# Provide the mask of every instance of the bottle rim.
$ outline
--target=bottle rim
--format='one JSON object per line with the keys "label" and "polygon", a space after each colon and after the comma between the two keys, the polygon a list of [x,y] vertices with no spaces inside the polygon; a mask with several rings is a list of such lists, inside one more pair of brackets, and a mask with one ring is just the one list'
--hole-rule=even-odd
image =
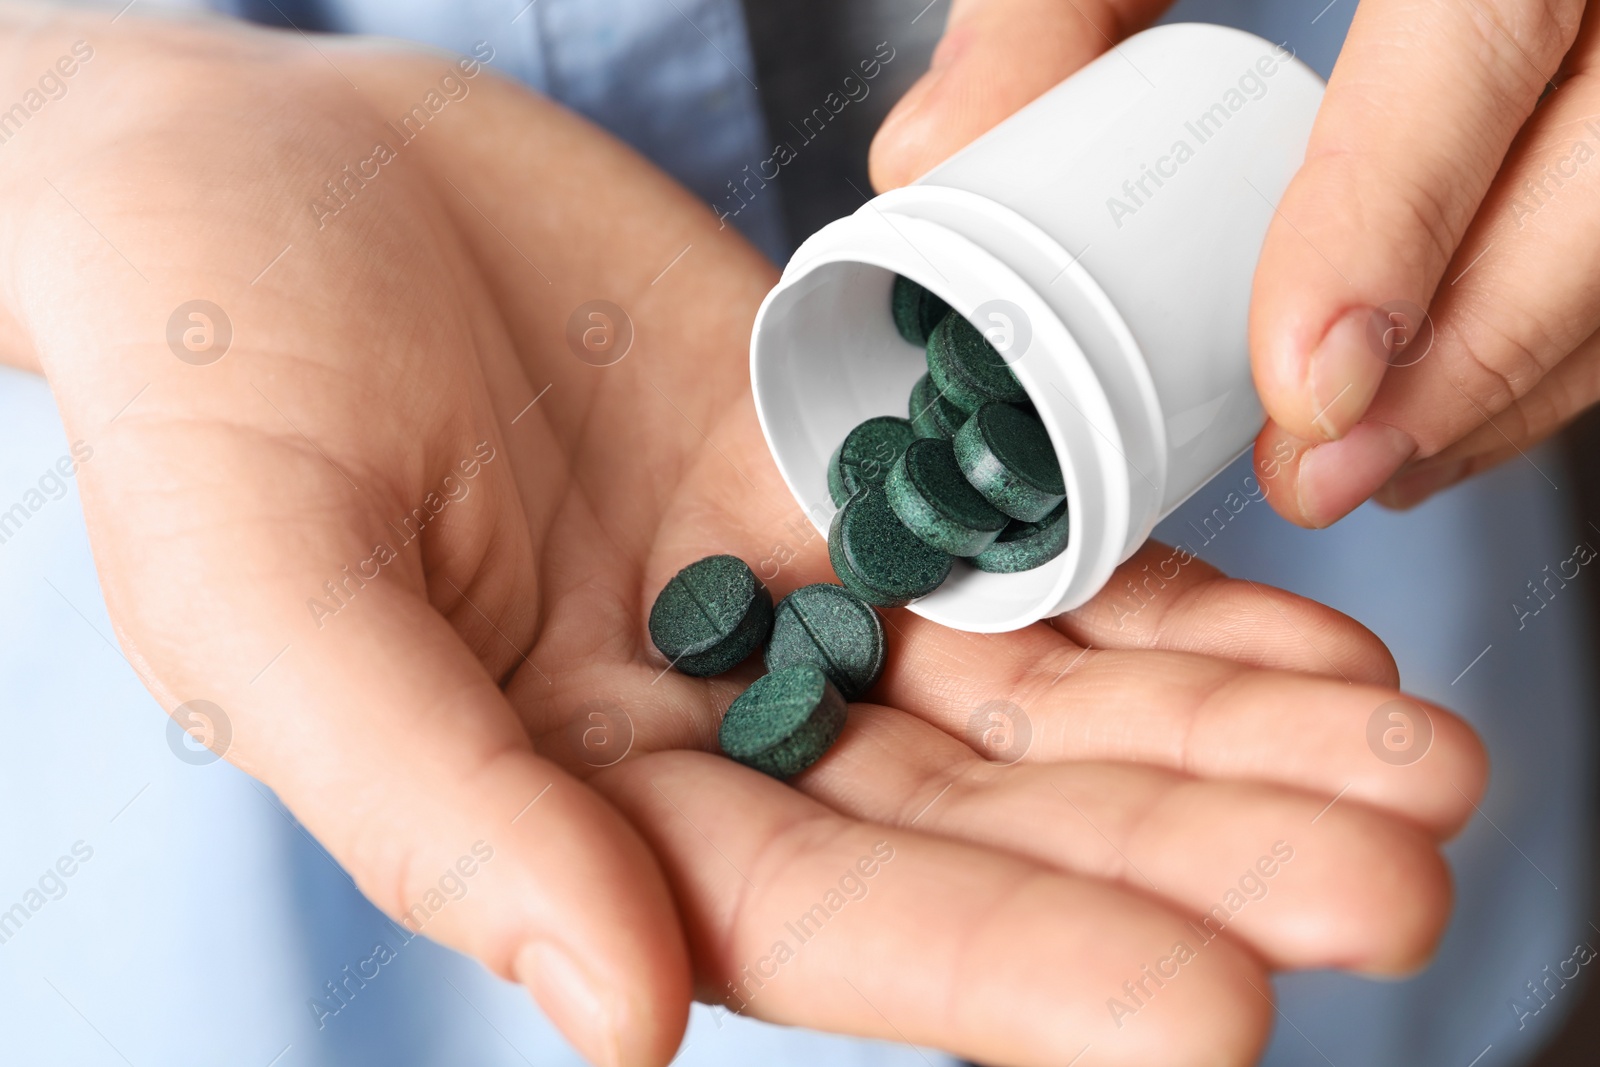
{"label": "bottle rim", "polygon": [[[898,210],[892,201],[873,203],[825,227],[801,246],[759,309],[751,338],[751,383],[761,429],[787,486],[817,529],[825,534],[835,509],[823,486],[826,458],[854,421],[877,414],[902,414],[911,385],[920,374],[921,351],[899,339],[890,320],[888,292],[896,273],[925,286],[970,320],[984,303],[1002,299],[1022,310],[1032,334],[1027,348],[1011,364],[1050,434],[1067,485],[1069,543],[1062,555],[1038,569],[1010,574],[986,573],[961,563],[942,588],[908,606],[919,616],[968,632],[1007,632],[1066,611],[1092,598],[1126,556],[1131,535],[1145,536],[1151,517],[1134,515],[1125,434],[1134,428],[1115,409],[1089,359],[1050,303],[1000,258],[945,225]],[[854,396],[851,385],[869,379],[872,397]],[[892,369],[868,365],[879,357],[896,364]]]}

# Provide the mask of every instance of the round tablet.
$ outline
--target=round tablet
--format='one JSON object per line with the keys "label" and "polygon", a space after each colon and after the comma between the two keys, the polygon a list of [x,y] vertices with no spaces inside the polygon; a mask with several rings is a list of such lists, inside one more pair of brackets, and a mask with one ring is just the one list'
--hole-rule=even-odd
{"label": "round tablet", "polygon": [[952,438],[966,418],[965,413],[940,395],[929,374],[925,373],[914,386],[910,398],[909,406],[910,422],[917,437]]}
{"label": "round tablet", "polygon": [[883,607],[899,607],[933,591],[946,579],[954,563],[950,554],[932,547],[911,533],[892,512],[883,487],[867,486],[851,497],[835,516],[829,532],[829,557],[836,574],[844,586],[871,604]]}
{"label": "round tablet", "polygon": [[827,482],[831,498],[836,506],[842,506],[858,489],[867,484],[881,485],[899,455],[917,436],[909,420],[892,416],[880,416],[865,420],[850,431],[830,458],[827,473]]}
{"label": "round tablet", "polygon": [[855,700],[873,686],[883,671],[887,648],[883,622],[871,605],[841,586],[821,583],[797,588],[777,604],[773,629],[765,653],[765,665],[770,672],[797,665],[810,665],[822,670],[846,701]]}
{"label": "round tablet", "polygon": [[1027,523],[1042,520],[1065,499],[1065,485],[1055,450],[1041,421],[1004,403],[987,403],[965,422],[953,440],[954,455],[961,470],[973,487],[995,507],[1009,516]]}
{"label": "round tablet", "polygon": [[935,384],[946,400],[969,415],[988,401],[1020,403],[1028,400],[1028,394],[1001,355],[974,326],[961,315],[953,313],[942,319],[929,338],[926,351],[929,371]]}
{"label": "round tablet", "polygon": [[1068,503],[1064,501],[1044,519],[1036,523],[1011,522],[991,545],[968,561],[977,569],[993,573],[1011,573],[1033,569],[1048,562],[1064,551],[1068,544],[1070,524],[1067,517]]}
{"label": "round tablet", "polygon": [[814,666],[799,665],[767,673],[736,698],[728,710],[719,729],[718,739],[724,755],[779,779],[792,778],[818,760],[838,738],[846,719],[846,701],[823,673]]}
{"label": "round tablet", "polygon": [[731,555],[712,555],[681,569],[664,587],[652,606],[648,621],[649,637],[675,670],[702,678],[721,673],[740,663],[763,644],[772,628],[773,608],[770,593],[743,561]]}
{"label": "round tablet", "polygon": [[956,556],[975,556],[987,548],[1007,525],[1008,519],[972,487],[957,464],[951,443],[941,438],[918,439],[898,458],[883,487],[893,512],[908,529],[925,543]]}
{"label": "round tablet", "polygon": [[902,276],[896,276],[891,293],[891,313],[898,332],[907,342],[920,347],[926,344],[930,333],[950,309],[947,303],[916,282]]}

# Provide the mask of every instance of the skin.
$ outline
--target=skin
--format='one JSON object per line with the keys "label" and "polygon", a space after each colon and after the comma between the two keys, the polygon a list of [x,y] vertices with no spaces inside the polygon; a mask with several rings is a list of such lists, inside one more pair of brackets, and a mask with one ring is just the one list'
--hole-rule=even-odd
{"label": "skin", "polygon": [[[526,987],[586,1057],[601,1064],[665,1064],[678,1046],[693,995],[769,1020],[944,1047],[987,1063],[1060,1064],[1091,1043],[1100,1064],[1222,1065],[1253,1061],[1274,1019],[1267,979],[1274,968],[1336,966],[1389,975],[1422,965],[1442,932],[1451,893],[1438,844],[1470,818],[1487,771],[1480,743],[1462,721],[1430,705],[1433,745],[1418,763],[1391,766],[1366,748],[1368,719],[1397,694],[1395,664],[1373,634],[1328,608],[1188,563],[1135,611],[1121,583],[1168,554],[1148,545],[1094,604],[1011,635],[967,636],[891,611],[891,662],[828,756],[787,786],[714,755],[719,716],[759,665],[705,681],[665,671],[644,623],[653,596],[684,563],[717,551],[741,555],[767,579],[775,597],[830,576],[823,539],[808,534],[761,441],[745,372],[749,327],[776,271],[703,206],[614,140],[486,70],[321,228],[309,205],[450,70],[448,58],[202,24],[4,12],[8,76],[22,85],[83,37],[95,55],[0,155],[0,355],[48,376],[69,435],[95,449],[77,476],[102,588],[125,655],[165,709],[206,698],[229,716],[227,759],[269,784],[383,910],[401,921],[475,840],[495,848],[466,897],[427,919],[422,931]],[[1281,841],[1294,857],[1133,1016],[1115,1020],[1107,1002],[1161,959]],[[565,338],[572,309],[599,296],[624,306],[636,333],[625,359],[605,368],[578,359]],[[200,294],[223,307],[234,331],[226,356],[203,367],[176,359],[164,333],[172,309]],[[775,940],[870,857],[868,889],[756,988]],[[1033,742],[1009,767],[979,757],[972,709],[995,699],[1023,708]],[[330,613],[308,608],[432,495],[439,514]]]}
{"label": "skin", "polygon": [[[1274,488],[1273,507],[1300,526],[1326,526],[1371,497],[1401,508],[1507,458],[1518,457],[1600,399],[1600,306],[1591,298],[1600,270],[1595,233],[1600,227],[1600,133],[1586,126],[1600,102],[1595,73],[1600,47],[1595,7],[1580,0],[1479,0],[1461,5],[1419,0],[1362,0],[1330,80],[1301,168],[1279,205],[1259,259],[1251,306],[1250,345],[1257,386],[1271,419],[1257,441],[1256,458]],[[1124,37],[1149,25],[1168,5],[1150,0],[952,0],[947,30],[928,73],[889,115],[872,149],[873,179],[880,191],[909,182]],[[1373,344],[1367,333],[1374,318],[1387,344]]]}

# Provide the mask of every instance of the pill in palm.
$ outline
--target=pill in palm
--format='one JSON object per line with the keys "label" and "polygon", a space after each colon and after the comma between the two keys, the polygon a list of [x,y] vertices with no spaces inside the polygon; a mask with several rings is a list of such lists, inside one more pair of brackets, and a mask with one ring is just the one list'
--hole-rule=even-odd
{"label": "pill in palm", "polygon": [[953,440],[954,456],[967,479],[994,507],[1011,517],[1028,523],[1042,520],[1065,499],[1065,487],[1056,452],[1041,421],[1006,403],[986,403],[965,422]]}
{"label": "pill in palm", "polygon": [[969,560],[978,570],[993,573],[1012,573],[1033,569],[1049,562],[1066,549],[1069,538],[1068,503],[1064,501],[1043,519],[1033,523],[1014,521],[985,549]]}
{"label": "pill in palm", "polygon": [[1029,398],[1026,391],[1002,356],[975,327],[961,315],[953,313],[942,319],[929,338],[926,351],[928,368],[933,381],[945,399],[969,415],[988,402],[1022,403]]}
{"label": "pill in palm", "polygon": [[828,464],[827,479],[830,496],[836,506],[841,506],[864,484],[882,484],[899,455],[915,439],[916,434],[909,420],[893,416],[878,416],[864,421],[852,429],[832,455]]}
{"label": "pill in palm", "polygon": [[886,657],[886,637],[883,622],[871,605],[841,586],[821,583],[800,587],[783,598],[776,606],[773,630],[765,654],[765,665],[770,672],[797,665],[810,665],[822,670],[846,701],[855,700],[872,687],[882,673]]}
{"label": "pill in palm", "polygon": [[919,284],[903,276],[896,276],[891,292],[891,313],[898,332],[906,341],[919,347],[925,345],[931,332],[937,324],[950,310],[948,304]]}
{"label": "pill in palm", "polygon": [[772,628],[773,608],[770,593],[743,561],[731,555],[710,555],[682,569],[664,587],[653,604],[647,624],[652,641],[676,671],[702,678],[725,672],[744,660],[764,644]]}
{"label": "pill in palm", "polygon": [[835,515],[829,534],[829,557],[837,576],[846,587],[869,603],[883,607],[899,607],[933,591],[946,579],[953,565],[953,556],[927,544],[908,530],[891,509],[882,486],[867,486],[855,493]]}
{"label": "pill in palm", "polygon": [[915,441],[894,464],[884,486],[887,499],[896,516],[919,539],[954,556],[972,557],[986,549],[1007,526],[1008,517],[993,506],[971,485],[956,462],[952,443],[941,438],[925,438]]}
{"label": "pill in palm", "polygon": [[737,761],[781,780],[793,777],[817,761],[837,739],[845,724],[847,707],[845,699],[819,668],[803,664],[775,670],[761,677],[732,702],[719,729],[718,740],[723,753]]}

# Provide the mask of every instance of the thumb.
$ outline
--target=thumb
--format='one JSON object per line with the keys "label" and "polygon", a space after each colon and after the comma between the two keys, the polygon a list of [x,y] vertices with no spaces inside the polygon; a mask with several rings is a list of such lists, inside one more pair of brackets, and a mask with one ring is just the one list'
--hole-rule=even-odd
{"label": "thumb", "polygon": [[[1301,169],[1283,196],[1263,246],[1251,298],[1251,347],[1257,384],[1269,416],[1287,433],[1318,445],[1346,438],[1364,418],[1392,366],[1409,367],[1405,345],[1431,327],[1425,313],[1513,142],[1574,38],[1582,5],[1508,5],[1516,17],[1507,31],[1474,5],[1420,5],[1398,0],[1375,0],[1359,7],[1322,102]],[[1304,504],[1294,522],[1329,522],[1353,507],[1419,450],[1411,434],[1420,413],[1400,405],[1323,464],[1329,476],[1301,489]]]}
{"label": "thumb", "polygon": [[[521,981],[580,1052],[593,1064],[663,1064],[682,1036],[691,992],[690,965],[674,903],[652,853],[626,820],[588,785],[535,752],[517,712],[446,614],[476,617],[509,567],[473,573],[442,523],[433,548],[410,547],[374,522],[368,530],[339,504],[342,480],[330,467],[361,471],[347,456],[293,455],[277,467],[247,469],[240,456],[265,451],[163,426],[143,441],[119,425],[84,476],[85,507],[107,597],[128,657],[181,726],[192,726],[198,704],[212,748],[271,786],[370,899],[400,925],[392,956],[418,933],[474,956],[500,977]],[[457,505],[462,529],[484,529],[484,514],[510,487],[486,485]],[[316,502],[303,522],[281,517],[272,501],[283,485],[294,485]],[[377,513],[397,514],[380,476],[359,475]],[[380,573],[339,565],[373,555],[377,543],[397,546]],[[338,612],[308,613],[308,596],[341,589]],[[426,549],[446,561],[424,576],[420,556]],[[440,608],[429,602],[430,581],[446,591]],[[495,536],[495,543],[526,544],[524,534]]]}
{"label": "thumb", "polygon": [[1167,0],[955,0],[945,32],[926,73],[895,106],[875,136],[868,159],[872,186],[880,192],[910,183],[1150,20],[1166,6]]}

